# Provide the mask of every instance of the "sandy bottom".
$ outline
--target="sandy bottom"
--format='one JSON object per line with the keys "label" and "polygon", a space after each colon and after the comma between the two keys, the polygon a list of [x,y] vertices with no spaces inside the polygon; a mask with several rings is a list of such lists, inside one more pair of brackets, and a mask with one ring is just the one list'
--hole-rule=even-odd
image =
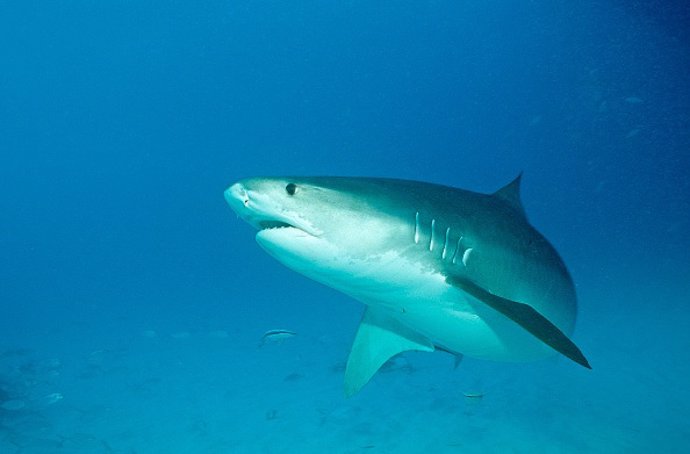
{"label": "sandy bottom", "polygon": [[396,357],[359,395],[345,400],[342,385],[344,363],[357,321],[357,310],[350,306],[342,310],[351,314],[343,325],[329,330],[315,321],[303,324],[297,337],[259,347],[260,332],[240,331],[208,319],[206,327],[120,324],[109,328],[111,334],[99,342],[97,330],[75,335],[77,327],[63,326],[66,340],[59,337],[28,347],[6,340],[0,346],[0,453],[397,453],[562,453],[601,452],[612,453],[685,452],[690,443],[690,393],[686,384],[689,375],[687,317],[680,311],[654,315],[638,312],[592,317],[597,323],[581,323],[576,338],[595,369],[588,371],[561,357],[530,364],[491,363],[466,358],[456,371],[450,355],[412,353]]}

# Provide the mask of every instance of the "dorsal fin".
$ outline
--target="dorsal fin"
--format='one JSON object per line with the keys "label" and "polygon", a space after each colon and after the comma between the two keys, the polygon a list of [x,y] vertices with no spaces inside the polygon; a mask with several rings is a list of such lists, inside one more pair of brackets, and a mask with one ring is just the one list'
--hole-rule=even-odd
{"label": "dorsal fin", "polygon": [[521,171],[515,179],[494,193],[493,196],[494,196],[502,200],[512,207],[521,214],[526,217],[525,211],[521,201],[520,192],[520,186],[522,175]]}

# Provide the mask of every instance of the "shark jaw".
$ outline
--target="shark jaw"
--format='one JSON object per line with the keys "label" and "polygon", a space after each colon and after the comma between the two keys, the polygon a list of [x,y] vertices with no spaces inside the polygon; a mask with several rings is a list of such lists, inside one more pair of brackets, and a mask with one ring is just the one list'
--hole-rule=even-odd
{"label": "shark jaw", "polygon": [[265,194],[247,188],[239,181],[227,189],[224,193],[226,201],[241,218],[258,230],[257,239],[264,237],[270,237],[275,234],[269,231],[276,230],[283,230],[282,235],[299,237],[308,236],[319,237],[320,232],[300,217],[298,213],[290,212],[275,204],[273,200]]}
{"label": "shark jaw", "polygon": [[[226,190],[224,194],[226,200],[237,214],[241,218],[257,230],[255,237],[256,241],[269,255],[295,271],[327,284],[333,273],[325,266],[316,266],[315,263],[329,261],[331,257],[338,254],[330,244],[322,239],[323,232],[304,219],[300,213],[289,209],[279,201],[284,197],[283,189],[288,183],[262,187],[262,181],[257,178],[236,183]],[[311,260],[304,260],[305,255]],[[278,186],[276,191],[273,186]]]}

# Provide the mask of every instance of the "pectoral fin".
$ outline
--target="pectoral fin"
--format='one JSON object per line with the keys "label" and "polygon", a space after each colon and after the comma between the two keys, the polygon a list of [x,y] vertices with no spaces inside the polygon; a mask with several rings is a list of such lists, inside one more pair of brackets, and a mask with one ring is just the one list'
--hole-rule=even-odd
{"label": "pectoral fin", "polygon": [[489,292],[468,279],[459,277],[447,277],[447,283],[459,288],[514,321],[540,340],[560,353],[586,368],[592,369],[587,360],[580,350],[561,330],[529,305],[500,297]]}
{"label": "pectoral fin", "polygon": [[371,378],[384,363],[397,354],[406,351],[414,350],[423,351],[434,351],[434,346],[428,339],[408,328],[381,310],[367,308],[364,314],[352,347],[347,363],[345,374],[345,393],[348,398],[358,392]]}

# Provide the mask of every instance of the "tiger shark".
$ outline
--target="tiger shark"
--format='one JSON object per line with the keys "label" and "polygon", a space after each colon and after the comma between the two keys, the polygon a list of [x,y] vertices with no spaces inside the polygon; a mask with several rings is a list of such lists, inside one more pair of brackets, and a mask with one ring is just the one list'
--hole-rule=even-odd
{"label": "tiger shark", "polygon": [[571,341],[577,310],[575,289],[568,270],[554,247],[529,223],[520,199],[520,176],[491,195],[436,184],[396,179],[351,177],[281,177],[244,179],[232,185],[223,194],[236,214],[258,230],[255,240],[274,258],[295,271],[355,298],[366,306],[345,369],[345,392],[348,397],[358,392],[387,360],[402,352],[438,350],[482,359],[518,362],[531,361],[559,353],[585,367],[591,368],[581,350]]}

